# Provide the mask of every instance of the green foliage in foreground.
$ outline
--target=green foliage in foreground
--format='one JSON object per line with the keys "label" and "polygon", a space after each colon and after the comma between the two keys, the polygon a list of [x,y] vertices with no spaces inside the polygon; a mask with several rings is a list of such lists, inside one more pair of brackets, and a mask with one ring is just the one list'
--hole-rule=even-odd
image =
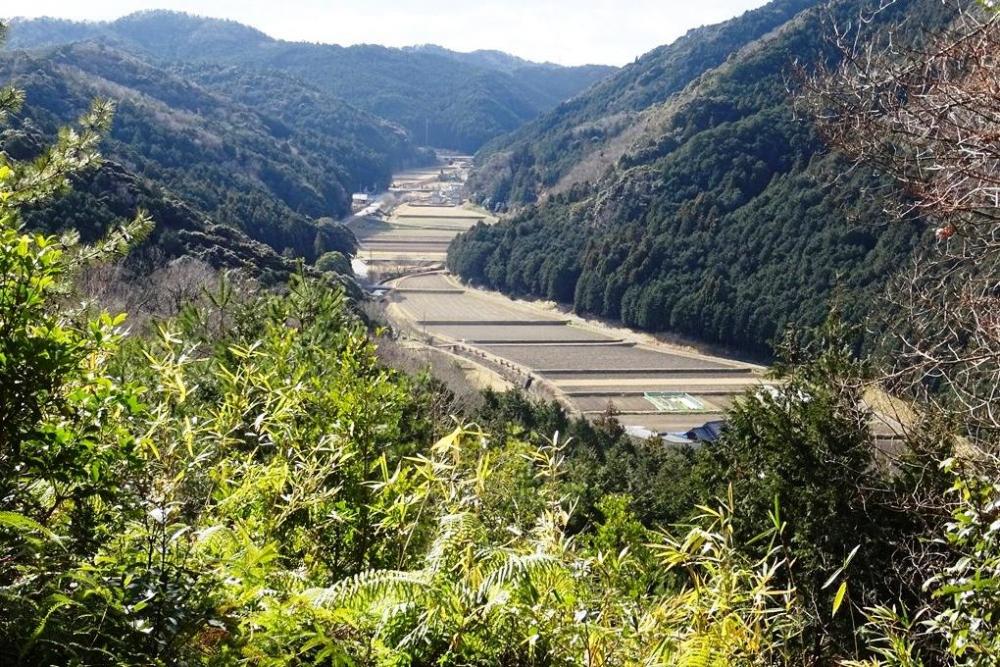
{"label": "green foliage in foreground", "polygon": [[[30,664],[177,663],[222,658],[254,635],[257,617],[295,591],[371,567],[398,563],[402,545],[377,518],[385,511],[371,484],[432,435],[404,380],[376,366],[374,352],[360,323],[347,311],[341,292],[323,286],[297,282],[286,296],[257,300],[235,312],[233,333],[205,338],[212,324],[208,314],[192,311],[162,330],[157,341],[122,345],[119,317],[75,324],[37,310],[31,321],[12,317],[44,302],[44,291],[57,285],[64,265],[48,239],[4,244],[4,256],[35,258],[26,287],[3,292],[11,306],[0,318],[15,334],[4,342],[3,386],[24,389],[3,397],[1,597],[7,612],[0,623],[0,655]],[[7,364],[32,359],[34,366]]]}
{"label": "green foliage in foreground", "polygon": [[[810,606],[844,603],[842,593],[804,600],[794,583],[808,532],[795,526],[814,511],[784,521],[772,510],[756,523],[744,500],[764,495],[731,485],[723,500],[706,503],[673,537],[641,523],[624,494],[596,498],[585,526],[572,525],[581,482],[574,471],[586,450],[557,439],[546,443],[530,431],[494,439],[477,429],[459,428],[427,449],[437,426],[428,419],[427,395],[408,378],[378,367],[373,345],[337,289],[296,280],[285,295],[267,295],[224,310],[190,308],[151,341],[122,338],[121,319],[103,315],[91,324],[51,299],[73,262],[58,241],[28,237],[7,227],[0,255],[8,267],[20,263],[26,280],[6,286],[0,320],[12,333],[3,360],[31,348],[53,363],[28,372],[32,390],[3,397],[4,420],[0,517],[0,657],[12,664],[181,664],[732,665],[802,664],[820,658],[805,639],[818,635]],[[996,502],[987,486],[969,490],[949,534],[959,548],[972,548],[980,560],[964,559],[934,580],[939,599],[955,601],[934,618],[936,637],[954,637],[954,654],[997,655],[989,644],[990,592],[980,574],[996,564],[996,537],[972,514],[981,502]],[[563,423],[583,437],[616,440],[612,425],[571,425],[560,412],[495,396],[483,415],[528,424]],[[812,429],[809,410],[828,420],[821,401],[810,398],[746,414],[756,428],[785,414]],[[901,630],[877,625],[890,611],[872,612],[872,645],[877,648]],[[719,451],[738,454],[742,428]],[[918,639],[905,634],[900,641],[916,655]]]}
{"label": "green foliage in foreground", "polygon": [[[14,664],[252,664],[450,662],[489,664],[575,664],[591,655],[618,662],[640,647],[652,655],[716,657],[716,662],[786,650],[784,637],[796,632],[792,591],[774,586],[775,572],[786,564],[777,541],[758,564],[739,554],[732,544],[729,509],[707,510],[705,525],[680,542],[652,536],[610,497],[601,507],[614,519],[579,548],[564,530],[568,517],[559,483],[562,454],[556,445],[544,451],[518,440],[496,442],[460,429],[426,452],[419,445],[433,435],[410,381],[378,366],[372,343],[337,289],[297,280],[285,295],[266,296],[232,308],[225,316],[192,308],[151,341],[123,339],[120,319],[66,312],[52,298],[73,266],[65,253],[70,244],[22,234],[13,208],[7,206],[0,257],[9,268],[0,319],[6,330],[4,379],[24,369],[5,362],[34,359],[44,363],[3,384],[25,389],[3,397],[3,499],[0,508],[0,591],[6,612],[0,624],[0,655]],[[700,573],[697,590],[664,591],[655,563]],[[698,619],[697,624],[672,624],[676,618]],[[598,545],[624,546],[606,555]]]}
{"label": "green foliage in foreground", "polygon": [[325,253],[318,258],[315,264],[316,269],[323,272],[330,272],[341,275],[352,275],[351,260],[342,253],[337,251],[331,251]]}

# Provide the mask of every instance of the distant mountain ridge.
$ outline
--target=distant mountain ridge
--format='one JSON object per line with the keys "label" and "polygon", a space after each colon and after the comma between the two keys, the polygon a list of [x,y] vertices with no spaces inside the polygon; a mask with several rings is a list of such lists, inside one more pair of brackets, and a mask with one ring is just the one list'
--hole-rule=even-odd
{"label": "distant mountain ridge", "polygon": [[[433,157],[416,148],[401,128],[350,106],[287,76],[274,76],[233,67],[191,65],[166,69],[102,43],[79,42],[44,50],[0,52],[0,79],[26,91],[26,103],[5,135],[4,146],[23,144],[23,137],[48,137],[83,113],[95,98],[109,98],[117,104],[115,120],[101,150],[118,168],[103,172],[115,185],[102,190],[123,195],[110,206],[88,196],[88,178],[80,179],[81,189],[66,200],[75,202],[72,210],[48,218],[80,232],[88,240],[102,235],[121,213],[141,207],[163,213],[153,240],[172,255],[194,252],[217,259],[223,267],[245,262],[273,272],[288,264],[280,255],[313,261],[325,250],[354,251],[354,236],[342,226],[322,219],[347,215],[352,191],[388,187],[394,170],[409,164],[425,164]],[[208,238],[218,239],[222,246],[210,251]],[[207,236],[190,236],[209,227],[216,230]],[[177,201],[165,206],[163,198]]]}
{"label": "distant mountain ridge", "polygon": [[422,44],[403,47],[402,50],[409,52],[435,54],[471,64],[507,72],[512,72],[525,67],[560,67],[551,63],[536,63],[502,51],[481,49],[468,52],[459,52],[434,44]]}
{"label": "distant mountain ridge", "polygon": [[418,142],[472,152],[488,141],[516,128],[616,70],[607,66],[562,67],[549,64],[539,65],[497,52],[458,53],[435,47],[396,49],[370,45],[342,46],[289,42],[273,39],[260,31],[232,21],[205,18],[174,12],[158,10],[136,13],[108,23],[81,23],[54,19],[18,20],[10,27],[10,48],[37,48],[84,40],[101,40],[115,47],[162,61],[241,66],[289,73],[326,93],[405,127]]}

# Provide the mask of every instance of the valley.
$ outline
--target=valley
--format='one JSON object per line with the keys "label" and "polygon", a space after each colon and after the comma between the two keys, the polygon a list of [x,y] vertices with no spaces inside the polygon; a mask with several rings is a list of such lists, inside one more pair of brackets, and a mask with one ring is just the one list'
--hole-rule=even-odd
{"label": "valley", "polygon": [[371,197],[371,204],[348,220],[347,225],[359,240],[358,260],[364,263],[362,271],[374,277],[405,272],[420,268],[441,265],[446,260],[448,247],[455,236],[470,229],[480,222],[491,223],[497,220],[483,210],[463,203],[462,188],[470,167],[471,158],[464,156],[444,155],[439,158],[441,164],[395,173],[389,191]]}
{"label": "valley", "polygon": [[571,412],[593,418],[611,414],[631,433],[643,437],[688,430],[720,418],[737,396],[762,383],[761,367],[701,354],[689,350],[641,340],[641,336],[627,330],[601,328],[547,306],[518,300],[462,285],[445,271],[409,275],[390,282],[387,310],[390,320],[408,337],[477,362],[514,384],[558,401]]}
{"label": "valley", "polygon": [[990,0],[760,0],[742,14],[722,3],[430,3],[194,3],[214,18],[149,7],[118,19],[114,0],[48,1],[18,8],[35,16],[0,22],[0,210],[0,665],[621,667],[635,665],[928,667],[1000,665],[1000,58],[1000,9]]}
{"label": "valley", "polygon": [[559,403],[571,413],[594,419],[613,414],[629,433],[641,438],[686,431],[724,417],[725,410],[750,387],[763,386],[762,367],[662,343],[632,330],[601,325],[563,311],[554,303],[521,301],[461,283],[443,267],[451,239],[479,223],[492,224],[496,219],[462,201],[462,183],[468,172],[465,160],[448,158],[442,166],[400,173],[393,178],[393,190],[376,198],[377,204],[347,223],[358,237],[362,270],[380,289],[389,288],[383,299],[386,315],[409,349],[445,355],[478,376],[489,372],[498,384],[510,384]]}

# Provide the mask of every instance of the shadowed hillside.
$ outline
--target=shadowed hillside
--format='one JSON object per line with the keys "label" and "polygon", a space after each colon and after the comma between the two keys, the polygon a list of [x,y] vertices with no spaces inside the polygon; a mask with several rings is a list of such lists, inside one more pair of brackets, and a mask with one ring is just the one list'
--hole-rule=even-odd
{"label": "shadowed hillside", "polygon": [[106,46],[83,42],[42,53],[8,52],[0,56],[0,75],[26,90],[27,103],[14,125],[49,135],[84,112],[95,98],[106,98],[116,103],[117,111],[110,135],[105,141],[105,153],[132,171],[170,191],[216,222],[236,228],[280,253],[286,250],[310,261],[326,250],[353,251],[353,237],[340,227],[318,225],[314,220],[347,214],[353,190],[388,186],[393,168],[430,159],[414,148],[400,129],[336,101],[294,80],[245,74],[231,70],[199,70],[184,78]]}

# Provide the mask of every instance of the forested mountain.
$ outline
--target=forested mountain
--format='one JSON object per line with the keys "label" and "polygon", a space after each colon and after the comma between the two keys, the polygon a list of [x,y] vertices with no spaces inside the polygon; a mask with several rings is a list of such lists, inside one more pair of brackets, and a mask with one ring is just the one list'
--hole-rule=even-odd
{"label": "forested mountain", "polygon": [[[337,101],[290,78],[243,72],[235,68],[196,67],[181,74],[166,71],[103,44],[79,43],[42,52],[6,52],[0,58],[0,77],[24,88],[28,101],[14,126],[51,136],[58,128],[82,114],[95,98],[110,98],[118,107],[104,153],[128,170],[169,191],[215,223],[239,229],[279,253],[286,251],[311,261],[325,250],[353,251],[353,237],[336,224],[316,224],[316,219],[339,216],[349,211],[351,191],[386,186],[395,167],[430,158],[414,148],[401,129]],[[89,221],[84,210],[76,214],[79,231],[87,238],[96,236],[107,221],[95,210]]]}
{"label": "forested mountain", "polygon": [[439,147],[473,151],[492,138],[512,130],[612,72],[614,68],[598,66],[568,68],[528,63],[496,54],[458,54],[442,49],[398,49],[367,45],[346,47],[280,41],[238,23],[162,11],[138,13],[110,23],[76,23],[46,19],[16,23],[11,32],[11,46],[24,48],[56,45],[83,39],[101,39],[119,47],[164,61],[246,66],[292,74],[323,91],[384,118],[400,123],[418,140]]}
{"label": "forested mountain", "polygon": [[[84,242],[93,243],[124,222],[133,219],[140,211],[146,213],[153,224],[147,237],[133,249],[128,264],[129,275],[144,276],[181,257],[194,258],[217,270],[234,269],[267,285],[275,285],[287,279],[299,269],[294,261],[279,254],[270,247],[249,237],[244,231],[234,227],[218,224],[180,199],[113,161],[107,161],[97,170],[76,176],[72,181],[72,190],[58,200],[36,205],[24,211],[24,222],[31,230],[48,233],[60,233],[70,230],[79,231]],[[17,133],[6,133],[0,140],[0,147],[14,157],[34,158],[33,145]]]}
{"label": "forested mountain", "polygon": [[477,50],[470,52],[458,52],[433,44],[422,44],[402,48],[405,51],[419,53],[430,53],[450,58],[473,65],[480,66],[507,72],[511,72],[528,67],[559,67],[548,63],[534,63],[525,59],[498,50]]}
{"label": "forested mountain", "polygon": [[574,182],[594,180],[613,164],[653,119],[650,110],[669,99],[707,71],[720,65],[742,48],[781,26],[802,10],[819,4],[819,0],[778,0],[721,24],[694,29],[673,43],[659,47],[642,56],[613,76],[605,78],[585,94],[567,101],[512,133],[490,142],[476,155],[480,166],[469,185],[479,198],[497,204],[514,207],[535,201],[540,193],[550,188],[563,189]]}
{"label": "forested mountain", "polygon": [[535,89],[534,95],[559,102],[569,99],[597,82],[602,81],[618,69],[604,65],[588,65],[567,67],[551,63],[536,63],[498,50],[478,50],[470,52],[457,52],[434,45],[421,45],[404,48],[404,51],[433,54],[451,59],[473,66],[502,72],[511,75]]}
{"label": "forested mountain", "polygon": [[[570,302],[582,313],[611,318],[651,331],[669,330],[766,356],[786,326],[806,327],[822,321],[836,295],[848,321],[861,322],[884,285],[922,240],[920,225],[886,224],[881,202],[861,194],[882,184],[869,171],[848,169],[848,162],[824,149],[809,121],[796,118],[788,88],[793,61],[805,64],[834,57],[827,40],[832,19],[844,24],[858,17],[865,2],[841,0],[817,9],[807,9],[691,83],[686,89],[635,117],[621,134],[634,134],[620,158],[608,157],[612,169],[593,184],[575,186],[494,227],[479,227],[453,242],[448,265],[467,280],[511,292]],[[894,5],[875,18],[882,26],[906,18],[923,27],[942,24],[941,3],[913,1]],[[655,102],[654,85],[631,86],[636,70],[629,68],[570,105],[602,107],[605,90],[618,87]],[[777,16],[812,3],[778,2],[755,17]],[[562,125],[534,143],[560,145]],[[569,145],[567,163],[575,168],[587,159]],[[677,85],[670,70],[665,89]],[[725,24],[707,34],[727,34]],[[556,175],[572,167],[556,165]]]}

